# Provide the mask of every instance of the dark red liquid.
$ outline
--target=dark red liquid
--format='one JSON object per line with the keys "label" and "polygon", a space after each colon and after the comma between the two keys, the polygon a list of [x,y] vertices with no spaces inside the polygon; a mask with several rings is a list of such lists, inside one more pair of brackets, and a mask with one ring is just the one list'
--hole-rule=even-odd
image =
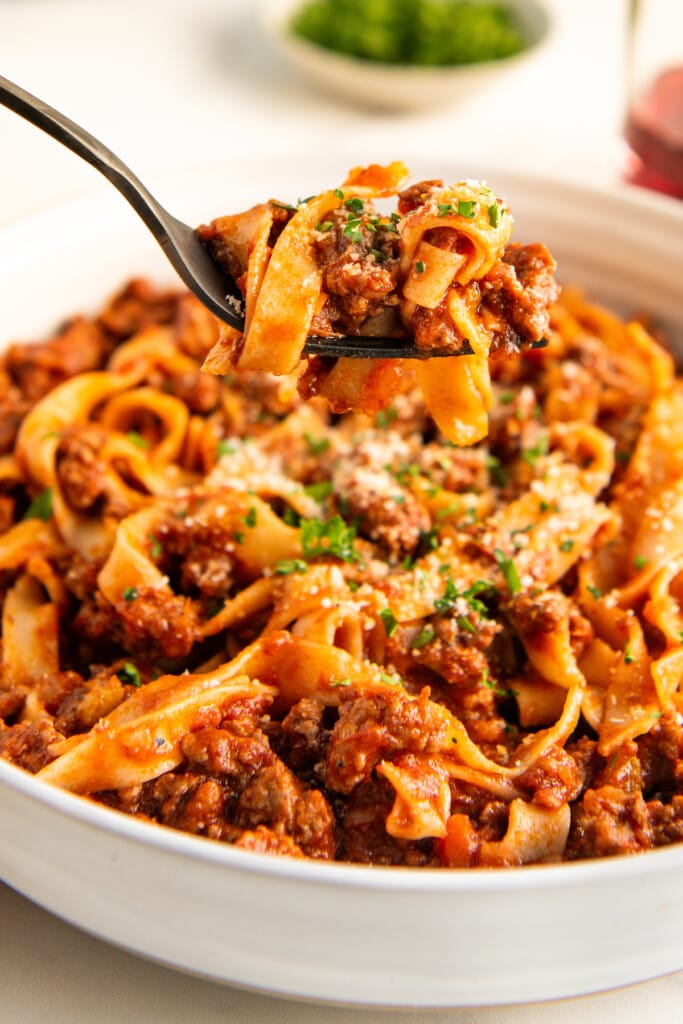
{"label": "dark red liquid", "polygon": [[629,171],[628,180],[634,183],[683,198],[683,65],[664,71],[647,92],[635,101],[630,110],[625,127],[625,137],[634,155],[633,166]]}

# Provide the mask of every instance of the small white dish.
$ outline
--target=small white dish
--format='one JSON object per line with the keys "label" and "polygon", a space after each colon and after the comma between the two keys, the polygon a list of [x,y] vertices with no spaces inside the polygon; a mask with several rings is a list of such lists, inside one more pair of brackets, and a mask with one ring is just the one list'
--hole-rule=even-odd
{"label": "small white dish", "polygon": [[[630,857],[514,869],[445,870],[371,867],[270,858],[137,820],[50,786],[0,759],[0,878],[42,906],[92,934],[146,957],[212,979],[279,994],[339,1003],[391,1007],[445,1007],[506,1004],[575,996],[648,979],[683,968],[683,844]],[[584,285],[589,294],[628,314],[646,308],[662,319],[682,353],[683,205],[632,189],[583,188],[470,163],[410,161],[410,154],[395,154],[407,159],[413,179],[441,177],[450,182],[469,176],[486,179],[511,204],[517,241],[545,240],[557,258],[560,280]],[[96,193],[0,229],[0,343],[38,337],[73,312],[93,312],[127,277],[143,274],[160,283],[177,282],[156,244],[120,196],[104,186]],[[301,163],[238,162],[199,167],[151,182],[157,196],[189,224],[241,209],[270,195],[288,200],[341,182],[348,167],[342,159],[316,157]]]}
{"label": "small white dish", "polygon": [[515,55],[495,60],[469,64],[442,66],[395,65],[357,58],[329,50],[296,35],[290,28],[291,18],[306,0],[264,0],[261,4],[261,21],[274,46],[312,81],[325,87],[337,94],[364,106],[397,111],[406,111],[457,102],[495,85],[501,85],[514,72],[534,61],[545,48],[551,37],[553,22],[548,6],[541,0],[501,0],[513,13],[527,44],[524,50]]}

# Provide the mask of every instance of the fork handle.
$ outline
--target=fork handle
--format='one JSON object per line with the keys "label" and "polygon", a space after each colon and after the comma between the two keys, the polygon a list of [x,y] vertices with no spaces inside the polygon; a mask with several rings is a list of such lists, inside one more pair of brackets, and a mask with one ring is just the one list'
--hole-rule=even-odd
{"label": "fork handle", "polygon": [[162,244],[167,235],[163,220],[170,216],[126,164],[96,138],[65,115],[3,76],[0,76],[0,103],[48,134],[87,162],[105,176],[127,200]]}

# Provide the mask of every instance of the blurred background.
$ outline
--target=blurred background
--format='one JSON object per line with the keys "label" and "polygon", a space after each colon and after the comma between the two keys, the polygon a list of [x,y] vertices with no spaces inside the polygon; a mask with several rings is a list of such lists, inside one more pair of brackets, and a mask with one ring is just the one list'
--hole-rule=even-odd
{"label": "blurred background", "polygon": [[[152,185],[160,170],[190,163],[259,155],[276,166],[280,159],[311,161],[319,151],[341,154],[342,165],[434,154],[461,163],[463,176],[475,176],[479,161],[602,184],[618,177],[624,156],[621,132],[629,75],[627,33],[631,0],[538,0],[550,31],[527,57],[500,61],[493,75],[454,81],[448,72],[417,109],[377,106],[378,88],[371,83],[361,88],[363,99],[344,94],[343,79],[334,92],[286,42],[282,25],[290,5],[271,0],[7,0],[0,0],[0,72],[66,113],[104,141]],[[0,151],[2,155],[1,222],[99,184],[96,173],[8,111],[0,108]],[[347,7],[344,22],[350,24],[360,8],[365,14],[364,36],[369,21],[393,5],[406,8],[406,0],[332,0],[331,7]],[[662,38],[683,37],[683,4],[678,0],[651,0],[669,5],[671,31]],[[362,66],[342,70],[350,83],[361,81]]]}

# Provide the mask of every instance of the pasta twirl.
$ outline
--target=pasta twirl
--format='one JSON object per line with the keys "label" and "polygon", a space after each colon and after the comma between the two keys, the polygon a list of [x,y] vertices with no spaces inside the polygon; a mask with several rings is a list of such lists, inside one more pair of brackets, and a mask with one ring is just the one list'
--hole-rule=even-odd
{"label": "pasta twirl", "polygon": [[[127,813],[211,839],[277,855],[414,867],[493,868],[639,852],[683,840],[683,553],[680,549],[681,389],[670,360],[640,324],[625,324],[569,288],[549,312],[548,347],[490,363],[473,335],[473,354],[452,361],[457,373],[472,376],[487,417],[487,436],[464,448],[450,442],[454,416],[476,425],[479,412],[437,396],[430,370],[380,365],[371,384],[364,368],[342,367],[339,379],[350,395],[388,389],[372,413],[334,411],[324,398],[299,393],[300,367],[278,376],[237,365],[218,377],[199,369],[219,342],[219,324],[194,299],[131,282],[104,310],[36,346],[11,346],[1,365],[7,446],[0,456],[0,597],[1,603],[0,756],[46,780]],[[485,203],[479,185],[458,196],[430,183],[402,194],[408,274],[433,257],[432,271],[403,294],[434,325],[442,314],[472,309],[474,273],[510,275],[490,255],[507,245],[502,216],[454,204]],[[221,228],[238,270],[268,275],[271,226],[282,212],[268,205]],[[367,169],[351,175],[355,192],[395,188],[384,171]],[[69,350],[61,373],[43,374],[46,355]],[[463,219],[472,223],[453,248],[445,240]],[[259,323],[258,295],[246,285],[252,324]],[[494,338],[495,302],[478,322]],[[90,337],[97,358],[83,357],[82,337]],[[329,315],[318,302],[312,317]]]}
{"label": "pasta twirl", "polygon": [[[471,444],[485,436],[491,395],[488,359],[490,352],[511,352],[546,341],[549,308],[557,294],[552,257],[542,245],[511,245],[512,218],[507,204],[482,182],[464,180],[450,187],[439,181],[422,182],[400,191],[407,173],[402,163],[353,169],[341,187],[298,202],[296,206],[274,201],[199,227],[198,234],[241,285],[245,300],[245,334],[226,328],[204,363],[208,372],[222,374],[232,366],[287,375],[299,368],[301,394],[326,396],[335,412],[355,410],[371,414],[386,406],[413,375],[422,389],[427,407],[446,437],[458,444]],[[459,359],[428,361],[338,359],[332,367],[327,359],[302,359],[306,337],[313,335],[411,336],[426,353],[437,350],[456,353]],[[398,209],[388,214],[377,210],[373,200],[398,194]]]}

